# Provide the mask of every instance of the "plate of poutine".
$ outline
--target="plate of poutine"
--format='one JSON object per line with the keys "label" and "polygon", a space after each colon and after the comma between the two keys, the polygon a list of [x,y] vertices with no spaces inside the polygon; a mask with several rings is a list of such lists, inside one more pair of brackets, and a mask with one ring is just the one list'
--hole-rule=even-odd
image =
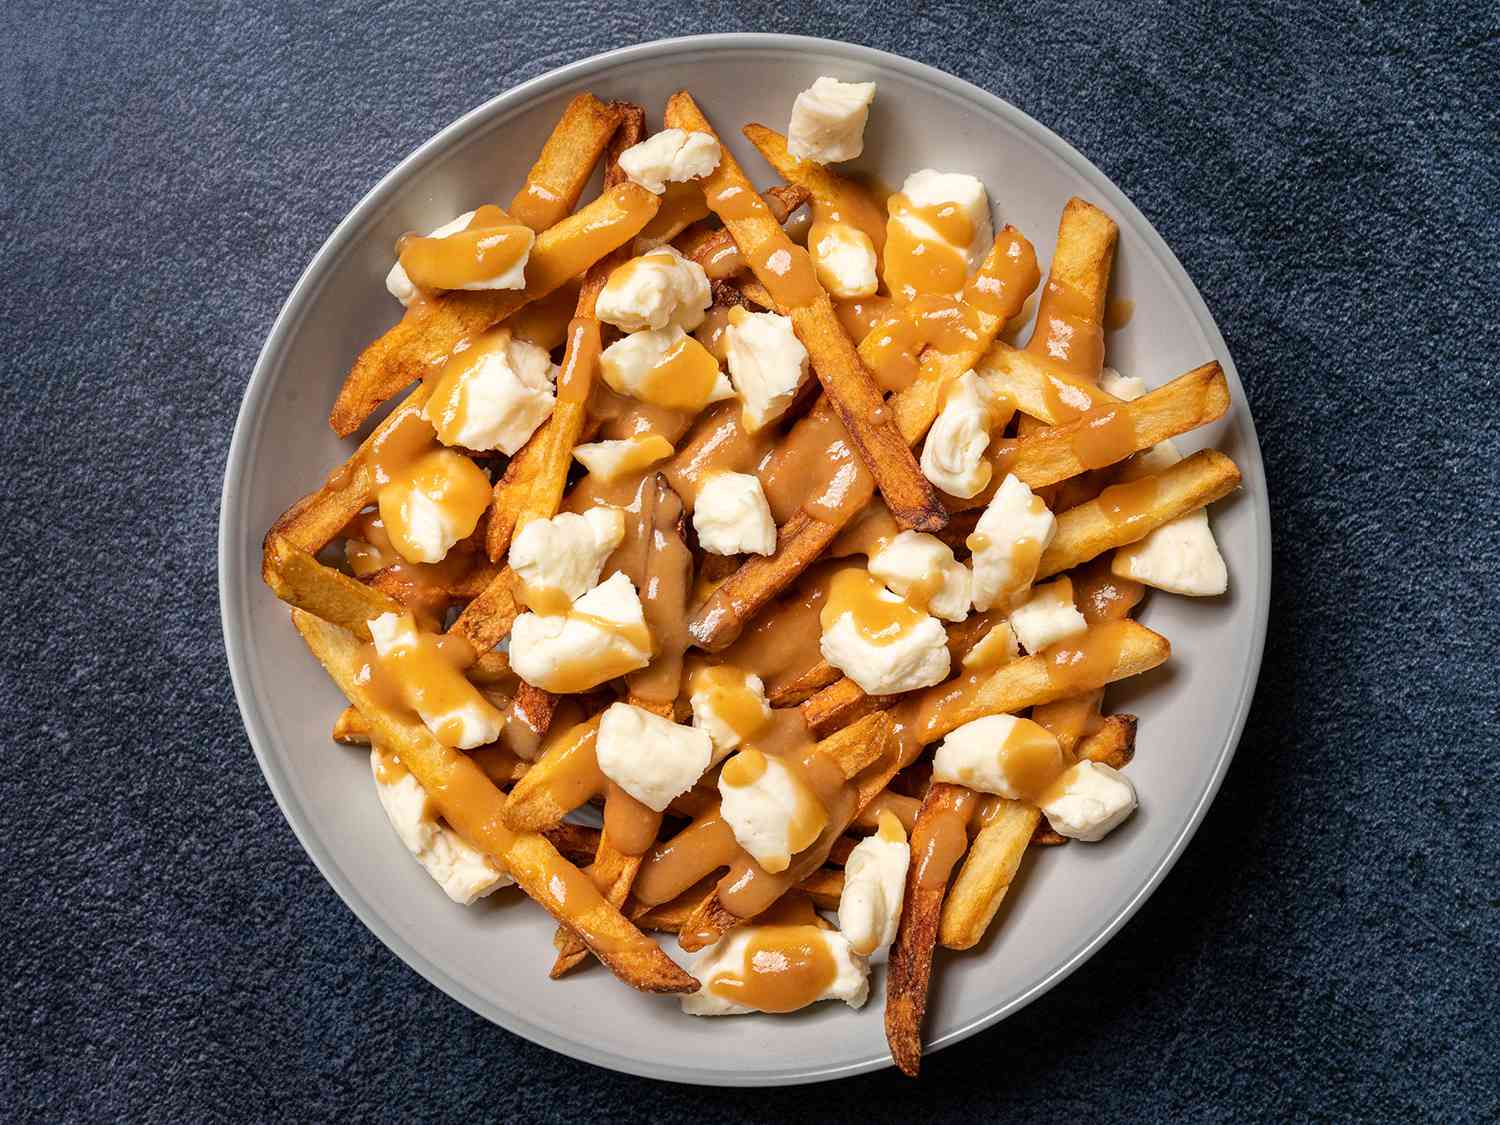
{"label": "plate of poutine", "polygon": [[746,1085],[818,1081],[894,1064],[916,1077],[923,1055],[994,1023],[1052,986],[1107,940],[1161,880],[1206,812],[1231,758],[1256,683],[1269,603],[1269,515],[1255,427],[1220,333],[1180,264],[1126,197],[1067,144],[998,97],[928,67],[866,48],[781,35],[721,35],[643,44],[565,67],[500,95],[442,131],[385,177],[335,230],[291,292],[250,378],[226,469],[220,536],[221,599],[229,664],[249,737],[274,795],[311,858],[364,923],[425,978],[499,1025],[594,1064],[673,1081]]}

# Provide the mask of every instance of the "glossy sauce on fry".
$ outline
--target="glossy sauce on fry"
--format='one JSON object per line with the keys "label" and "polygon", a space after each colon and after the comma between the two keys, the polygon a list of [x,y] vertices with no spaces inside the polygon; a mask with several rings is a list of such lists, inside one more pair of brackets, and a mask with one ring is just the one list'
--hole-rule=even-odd
{"label": "glossy sauce on fry", "polygon": [[1040,301],[1035,329],[1026,349],[1046,359],[1066,375],[1095,380],[1103,366],[1104,345],[1103,326],[1095,317],[1095,304],[1082,291],[1068,283],[1053,278],[1048,281]]}
{"label": "glossy sauce on fry", "polygon": [[874,482],[830,404],[824,398],[796,424],[757,472],[777,524],[783,524],[800,508],[816,519],[835,524],[844,522],[847,513],[865,505],[874,489]]}

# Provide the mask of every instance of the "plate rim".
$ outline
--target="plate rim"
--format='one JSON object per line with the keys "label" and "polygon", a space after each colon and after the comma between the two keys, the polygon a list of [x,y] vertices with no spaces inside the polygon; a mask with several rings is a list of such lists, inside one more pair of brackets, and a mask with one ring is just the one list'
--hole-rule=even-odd
{"label": "plate rim", "polygon": [[246,384],[225,463],[217,541],[220,616],[230,678],[243,726],[266,783],[304,852],[344,903],[377,939],[424,979],[484,1019],[553,1051],[597,1066],[642,1077],[694,1085],[768,1086],[825,1082],[893,1066],[889,1053],[878,1053],[850,1062],[745,1072],[703,1069],[657,1060],[648,1063],[558,1035],[488,1001],[398,937],[323,850],[301,805],[291,797],[289,781],[264,747],[270,742],[248,686],[252,676],[238,601],[248,600],[247,568],[236,534],[244,530],[242,490],[257,422],[270,395],[266,374],[280,351],[299,329],[321,266],[343,248],[359,225],[394,194],[409,170],[446,151],[449,145],[493,116],[620,65],[689,52],[735,50],[814,51],[893,69],[993,112],[1046,148],[1099,191],[1118,216],[1128,221],[1162,263],[1198,321],[1242,402],[1258,488],[1244,490],[1252,511],[1258,583],[1254,593],[1248,672],[1236,698],[1226,737],[1215,758],[1209,780],[1182,829],[1139,887],[1105,924],[1050,971],[1008,1001],[926,1043],[927,1055],[963,1040],[1017,1012],[1071,975],[1130,920],[1175,866],[1220,789],[1239,744],[1258,683],[1267,632],[1272,581],[1271,524],[1262,453],[1253,415],[1218,323],[1186,269],[1156,229],[1113,181],[1062,137],[1002,97],[934,66],[872,47],[816,37],[777,33],[717,33],[652,40],[589,56],[548,71],[489,98],[435,133],[384,174],[340,221],[304,267],[275,316]]}

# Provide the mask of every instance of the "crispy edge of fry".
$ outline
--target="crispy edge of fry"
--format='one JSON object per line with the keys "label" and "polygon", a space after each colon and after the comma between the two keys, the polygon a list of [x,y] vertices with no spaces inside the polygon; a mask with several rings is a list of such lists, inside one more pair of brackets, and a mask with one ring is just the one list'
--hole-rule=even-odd
{"label": "crispy edge of fry", "polygon": [[1040,580],[1089,561],[1105,551],[1139,540],[1165,523],[1217,501],[1236,489],[1242,476],[1233,461],[1217,450],[1202,449],[1155,475],[1157,481],[1156,492],[1145,513],[1127,523],[1117,523],[1106,514],[1097,499],[1058,514],[1054,538],[1041,557],[1036,578]]}
{"label": "crispy edge of fry", "polygon": [[351,746],[370,746],[369,727],[360,712],[352,704],[345,707],[337,717],[331,732],[332,740],[342,745]]}
{"label": "crispy edge of fry", "polygon": [[[592,950],[626,983],[648,992],[692,992],[699,984],[600,895],[585,875],[573,881],[568,893],[577,899],[564,907],[548,882],[558,865],[567,863],[550,842],[536,833],[514,833],[503,825],[503,795],[469,757],[438,742],[424,726],[385,709],[357,678],[358,643],[353,634],[305,612],[293,610],[293,622],[318,661],[370,724],[372,739],[396,753],[421,784],[446,822],[470,845],[500,862],[526,893],[558,919],[588,937]],[[469,808],[446,798],[459,779],[476,793],[493,795],[481,808]]]}
{"label": "crispy edge of fry", "polygon": [[[887,758],[888,745],[892,736],[892,724],[889,714],[877,711],[818,742],[818,749],[836,762],[847,780],[858,783],[857,799],[848,821],[839,826],[840,835],[873,795],[862,772]],[[749,920],[732,913],[720,900],[716,883],[713,893],[701,902],[686,921],[679,935],[679,944],[690,953],[718,940],[732,928]],[[890,779],[887,775],[877,788],[883,789]]]}
{"label": "crispy edge of fry", "polygon": [[1093,310],[1093,319],[1102,322],[1107,300],[1107,294],[1118,237],[1118,226],[1110,216],[1092,203],[1075,196],[1067,201],[1060,217],[1056,247],[1049,271],[1049,280],[1067,283],[1088,300]]}
{"label": "crispy edge of fry", "polygon": [[[560,507],[575,446],[581,441],[588,424],[587,392],[580,399],[557,399],[552,412],[507,466],[506,472],[494,485],[485,547],[491,560],[498,562],[508,549],[513,534],[532,519],[554,517]],[[614,103],[621,120],[610,141],[604,175],[605,190],[627,180],[618,163],[620,153],[639,142],[644,132],[644,109],[631,103]],[[594,318],[597,299],[612,272],[630,256],[629,247],[621,245],[590,266],[585,275],[575,307],[575,318]],[[562,364],[565,372],[573,361],[575,340],[570,332]],[[589,371],[588,391],[597,372]]]}
{"label": "crispy edge of fry", "polygon": [[589,827],[565,822],[545,830],[541,834],[551,842],[566,859],[578,866],[585,865],[591,861],[597,848],[600,831]]}
{"label": "crispy edge of fry", "polygon": [[[446,357],[461,339],[490,328],[532,301],[542,298],[618,246],[629,241],[660,206],[656,196],[635,184],[621,184],[537,236],[527,267],[528,284],[520,290],[451,291],[409,309],[404,317],[361,352],[340,390],[328,420],[335,433],[345,437],[358,428],[379,404],[418,378],[436,360]],[[640,208],[638,224],[622,203],[627,199]],[[600,232],[608,227],[611,233],[601,238]]]}
{"label": "crispy edge of fry", "polygon": [[607,104],[585,91],[572,99],[546,141],[536,161],[529,170],[522,188],[514,196],[511,209],[538,233],[560,222],[576,205],[602,153],[621,123],[625,105],[617,102]]}
{"label": "crispy edge of fry", "polygon": [[[1230,408],[1228,384],[1218,361],[1211,361],[1181,375],[1138,399],[1113,405],[1110,409],[1128,419],[1132,437],[1120,460],[1162,441],[1218,419]],[[1063,424],[1036,429],[1024,436],[993,443],[984,454],[994,469],[991,484],[973,498],[949,500],[956,509],[980,507],[988,503],[1008,472],[1034,488],[1046,487],[1090,470],[1080,459],[1074,445],[1077,435],[1096,420],[1087,414]]]}
{"label": "crispy edge of fry", "polygon": [[492,581],[466,606],[447,631],[465,638],[481,653],[489,652],[507,636],[515,620],[524,610],[516,598],[515,573],[507,566],[496,574]]}
{"label": "crispy edge of fry", "polygon": [[273,530],[267,536],[264,547],[262,577],[274,594],[289,605],[351,631],[362,640],[369,640],[368,620],[387,612],[402,612],[400,603],[374,588],[317,561],[315,557]]}
{"label": "crispy edge of fry", "polygon": [[[812,366],[851,441],[873,477],[899,525],[908,530],[937,531],[946,523],[946,514],[931,483],[927,481],[890,413],[883,409],[883,396],[844,330],[820,285],[815,301],[786,311],[811,358]],[[754,269],[755,249],[769,241],[791,253],[796,249],[779,223],[770,214],[748,218],[724,218],[725,225]],[[667,125],[706,133],[719,138],[689,93],[680,90],[667,101]],[[754,187],[728,149],[723,147],[719,165],[703,182],[711,208],[717,187],[731,185],[753,192]]]}
{"label": "crispy edge of fry", "polygon": [[506,797],[503,814],[505,823],[512,831],[539,831],[557,824],[577,806],[564,808],[557,802],[552,788],[565,759],[580,739],[597,735],[601,717],[597,715],[578,723],[565,737],[560,737],[532,766]]}
{"label": "crispy edge of fry", "polygon": [[[929,887],[919,881],[924,865],[915,861],[908,866],[900,925],[889,955],[884,1016],[887,1038],[895,1063],[904,1074],[914,1078],[919,1072],[922,1052],[921,1033],[927,1005],[933,956],[947,884]],[[936,782],[928,789],[911,834],[911,855],[919,857],[938,818],[952,812],[966,791],[959,786]]]}

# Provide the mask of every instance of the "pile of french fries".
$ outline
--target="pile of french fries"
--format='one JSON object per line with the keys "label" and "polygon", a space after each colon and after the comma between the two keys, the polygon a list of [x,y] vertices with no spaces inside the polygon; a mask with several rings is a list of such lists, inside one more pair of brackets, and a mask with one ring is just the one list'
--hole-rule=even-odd
{"label": "pile of french fries", "polygon": [[[349,703],[333,727],[336,742],[384,748],[417,778],[447,826],[511,875],[558,922],[554,978],[595,956],[629,986],[653,993],[692,993],[700,984],[665,953],[652,934],[678,934],[685,948],[699,948],[747,921],[724,908],[717,866],[669,897],[636,895],[642,858],[613,847],[608,834],[565,819],[609,788],[597,769],[583,771],[604,708],[624,694],[623,686],[561,698],[522,682],[509,668],[506,640],[523,607],[506,554],[517,529],[558,514],[579,477],[572,451],[599,429],[587,394],[566,396],[516,455],[473,454],[494,485],[489,511],[438,580],[415,585],[393,568],[356,578],[335,551],[377,495],[371,451],[427,402],[426,376],[464,341],[503,322],[558,355],[565,374],[580,358],[565,325],[590,318],[609,273],[643,248],[668,242],[710,270],[716,304],[784,312],[808,351],[817,383],[779,424],[781,434],[820,411],[835,418],[867,472],[867,502],[884,505],[900,528],[935,532],[960,549],[989,493],[958,502],[926,481],[913,453],[938,413],[945,384],[972,368],[1018,408],[1007,436],[997,435],[988,457],[1042,494],[1057,513],[1057,534],[1041,558],[1037,579],[1108,565],[1109,553],[1232,492],[1240,476],[1228,457],[1203,450],[1161,472],[1147,509],[1123,524],[1100,507],[1112,470],[1083,466],[1070,439],[1080,422],[1057,415],[1047,359],[1012,341],[1030,316],[1023,292],[1000,314],[979,315],[973,338],[959,350],[925,347],[912,385],[887,397],[866,367],[875,336],[852,340],[828,298],[776,311],[770,285],[750,267],[771,247],[795,245],[790,220],[807,201],[855,187],[834,170],[792,157],[779,133],[755,124],[743,132],[786,182],[760,193],[769,206],[751,217],[713,214],[728,187],[757,191],[728,149],[677,223],[654,223],[658,199],[623,177],[616,157],[645,136],[642,107],[580,95],[568,106],[508,211],[537,231],[522,290],[446,292],[418,304],[357,357],[332,407],[329,425],[342,437],[370,429],[346,462],[278,519],[264,539],[263,577]],[[969,950],[983,938],[1029,850],[1063,843],[1031,803],[995,799],[945,885],[919,885],[919,859],[937,820],[973,796],[960,786],[928,782],[924,756],[897,752],[900,700],[870,696],[821,660],[792,679],[767,684],[773,708],[794,709],[858,794],[847,822],[822,861],[792,866],[783,882],[826,910],[838,906],[844,858],[881,809],[898,811],[910,831],[913,861],[887,979],[885,1017],[893,1057],[907,1074],[916,1074],[934,949]],[[466,674],[533,742],[530,755],[499,745],[466,752],[442,744],[417,717],[363,683],[359,669],[372,618],[408,610],[478,653]],[[956,726],[984,715],[1027,714],[1056,734],[1070,758],[1124,766],[1135,752],[1136,719],[1103,710],[1106,684],[1148,671],[1169,659],[1169,641],[1126,616],[1114,664],[1062,697],[1038,654],[1024,656],[990,672],[959,711],[944,711],[908,745],[928,749]],[[705,661],[771,618],[847,529],[799,510],[782,521],[774,554],[727,559],[696,552],[690,636]],[[1131,454],[1221,417],[1230,403],[1223,373],[1212,361],[1117,409],[1128,416],[1136,438]],[[1074,198],[1063,208],[1051,274],[1085,295],[1102,323],[1117,231],[1100,209]],[[661,815],[657,849],[691,847],[723,830],[711,775]],[[998,618],[981,613],[948,629],[955,668]],[[715,133],[691,96],[680,91],[666,105],[666,126]],[[663,474],[699,455],[714,430],[706,424],[684,434]],[[605,161],[603,194],[578,206],[599,162]],[[653,710],[679,719],[688,708],[681,698]],[[1026,241],[1007,227],[995,245]],[[941,697],[945,683],[913,695]]]}

